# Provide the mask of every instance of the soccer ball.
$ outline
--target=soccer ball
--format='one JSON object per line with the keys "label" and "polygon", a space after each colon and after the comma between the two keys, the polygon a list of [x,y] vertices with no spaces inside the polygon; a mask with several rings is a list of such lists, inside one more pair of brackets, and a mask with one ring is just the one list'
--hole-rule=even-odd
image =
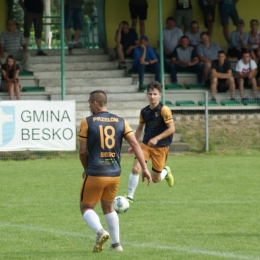
{"label": "soccer ball", "polygon": [[114,201],[113,204],[114,208],[117,213],[124,213],[128,210],[130,206],[129,202],[125,197],[121,196],[117,196]]}

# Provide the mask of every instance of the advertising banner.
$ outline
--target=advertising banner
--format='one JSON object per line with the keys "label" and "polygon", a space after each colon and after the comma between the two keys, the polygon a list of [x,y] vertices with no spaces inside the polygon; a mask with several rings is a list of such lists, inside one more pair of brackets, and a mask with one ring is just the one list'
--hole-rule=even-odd
{"label": "advertising banner", "polygon": [[76,139],[75,116],[75,101],[0,101],[0,151],[20,151],[27,150],[50,151],[70,151],[76,149]]}

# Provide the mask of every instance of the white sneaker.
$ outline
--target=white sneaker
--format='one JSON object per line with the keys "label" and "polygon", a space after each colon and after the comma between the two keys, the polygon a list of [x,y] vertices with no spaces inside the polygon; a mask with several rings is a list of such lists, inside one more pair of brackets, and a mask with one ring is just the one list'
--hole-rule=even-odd
{"label": "white sneaker", "polygon": [[106,230],[102,229],[98,231],[96,239],[96,243],[93,249],[93,253],[96,252],[101,252],[103,249],[103,244],[108,240],[110,236],[108,232]]}
{"label": "white sneaker", "polygon": [[119,244],[121,243],[115,243],[117,244],[113,244],[110,246],[110,250],[113,251],[123,251],[123,249],[121,245]]}

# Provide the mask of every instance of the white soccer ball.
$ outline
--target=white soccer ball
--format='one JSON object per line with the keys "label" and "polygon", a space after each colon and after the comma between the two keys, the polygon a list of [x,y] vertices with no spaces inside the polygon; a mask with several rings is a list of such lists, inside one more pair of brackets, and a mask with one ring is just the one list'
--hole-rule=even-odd
{"label": "white soccer ball", "polygon": [[129,209],[130,205],[129,201],[124,197],[122,196],[117,196],[114,201],[113,204],[114,208],[117,213],[124,213]]}

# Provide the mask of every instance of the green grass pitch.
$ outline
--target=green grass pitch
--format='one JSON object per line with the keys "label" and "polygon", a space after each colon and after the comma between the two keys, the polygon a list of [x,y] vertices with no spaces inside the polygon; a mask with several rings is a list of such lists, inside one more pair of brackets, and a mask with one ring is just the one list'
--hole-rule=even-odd
{"label": "green grass pitch", "polygon": [[[110,240],[105,244],[103,252],[92,254],[95,236],[94,232],[86,225],[81,216],[78,205],[82,169],[78,157],[15,161],[0,161],[0,260],[66,259],[71,260],[89,259],[158,260],[165,259],[184,260],[191,259],[218,260],[222,259],[251,260],[260,259],[260,172],[259,153],[245,154],[175,155],[168,156],[167,164],[171,167],[175,182],[173,187],[169,188],[165,180],[157,184],[153,184],[149,187],[140,180],[133,203],[127,213],[119,215],[121,239],[124,252],[109,252]],[[122,167],[122,175],[118,195],[123,195],[127,193],[127,183],[133,160],[133,156],[123,156],[121,161]],[[105,228],[106,224],[99,205],[96,209]]]}

